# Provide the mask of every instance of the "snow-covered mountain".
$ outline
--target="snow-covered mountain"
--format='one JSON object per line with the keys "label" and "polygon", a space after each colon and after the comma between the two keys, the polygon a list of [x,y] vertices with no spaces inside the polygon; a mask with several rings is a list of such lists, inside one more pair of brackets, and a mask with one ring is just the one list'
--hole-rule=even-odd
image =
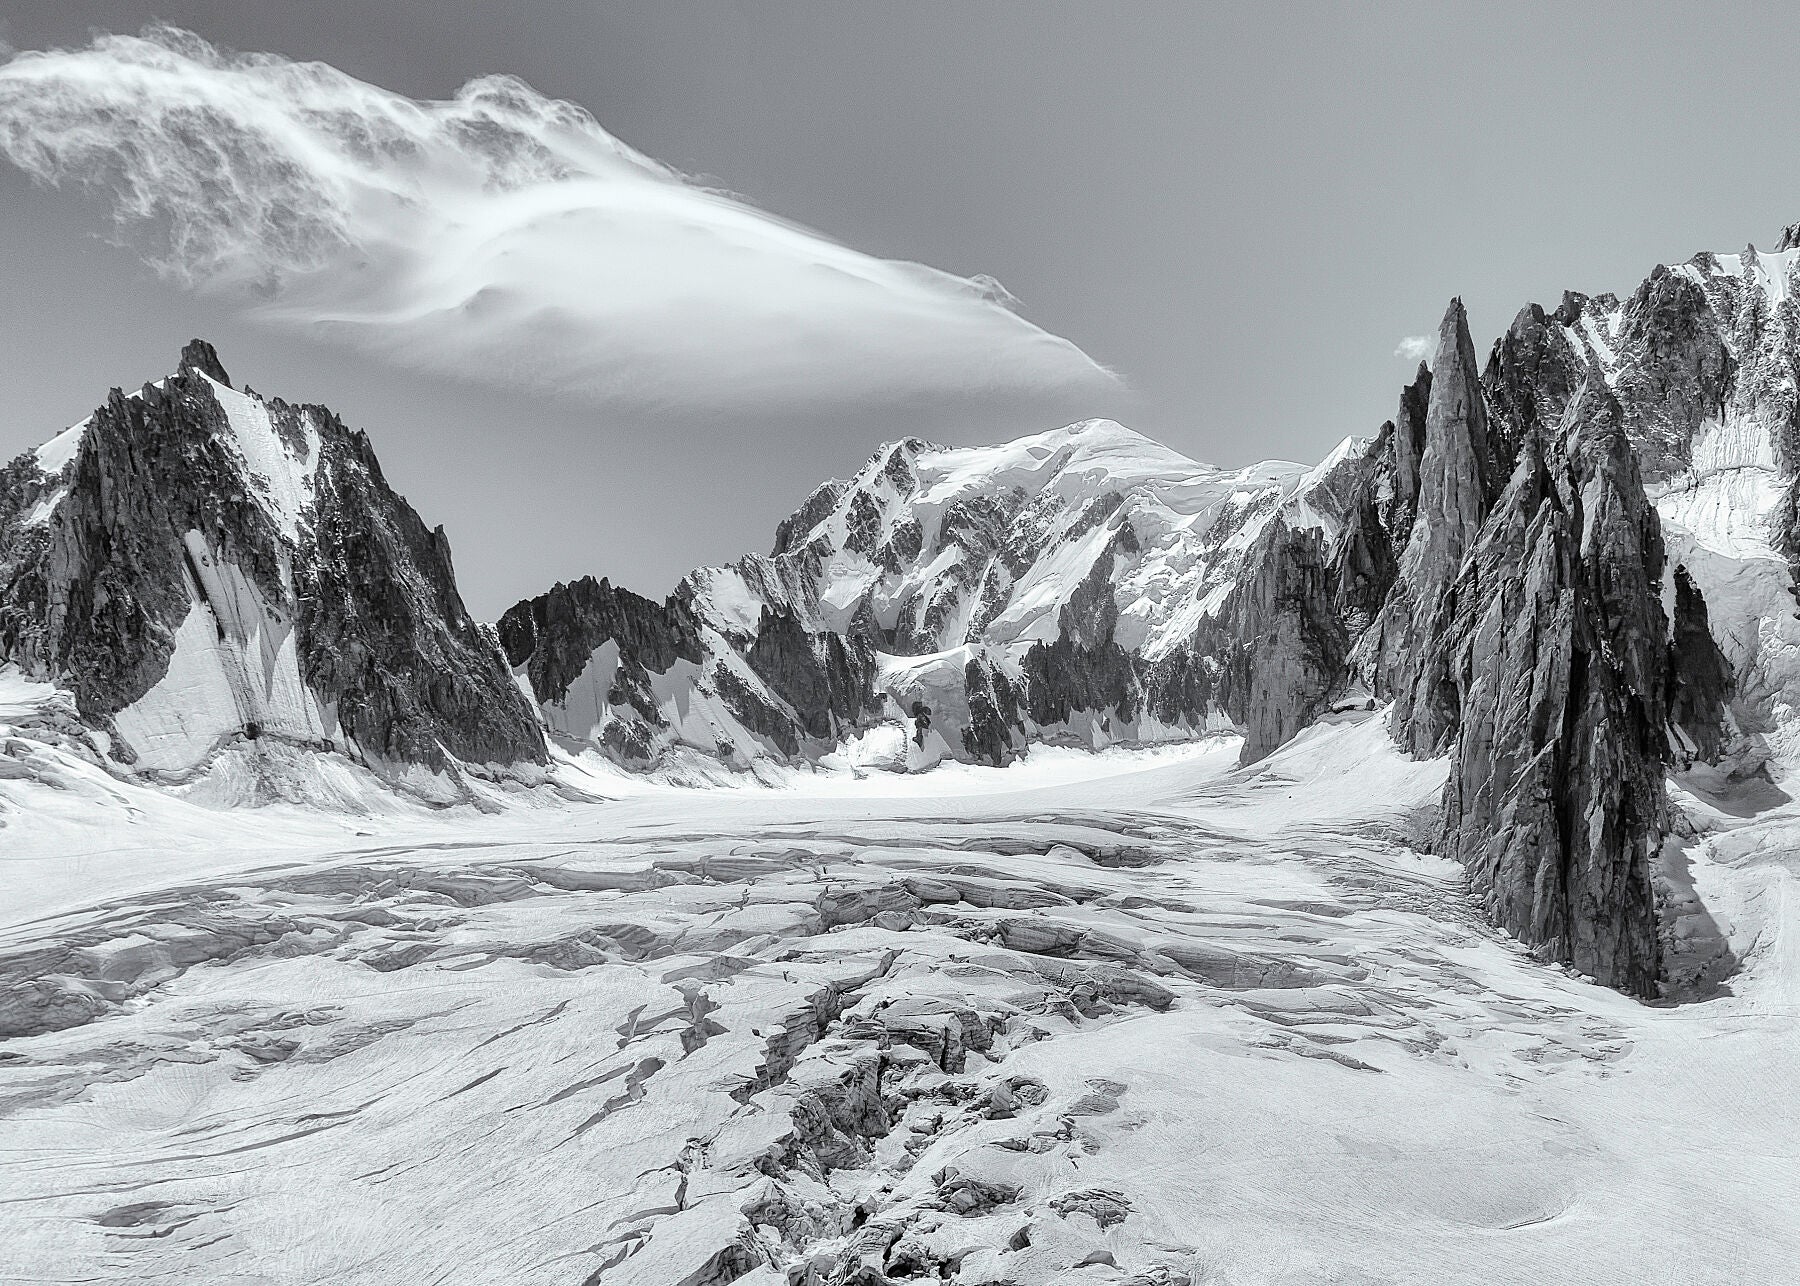
{"label": "snow-covered mountain", "polygon": [[[1191,644],[1201,623],[1217,616],[1270,521],[1335,533],[1349,498],[1344,467],[1366,444],[1349,443],[1316,469],[1276,462],[1230,472],[1198,464],[1111,421],[1091,421],[991,447],[947,448],[912,439],[881,448],[853,479],[827,481],[779,526],[772,553],[690,573],[663,606],[583,581],[514,608],[500,624],[511,662],[527,673],[552,729],[637,764],[672,751],[723,752],[735,760],[825,754],[883,721],[903,731],[907,767],[927,766],[947,757],[1003,764],[1037,740],[1097,747],[1190,738],[1219,727],[1215,671],[1198,662]],[[590,613],[586,629],[570,628],[577,599],[623,606]],[[862,753],[902,753],[898,739]]]}
{"label": "snow-covered mountain", "polygon": [[127,395],[117,390],[90,416],[0,470],[0,659],[71,692],[94,754],[152,780],[178,784],[218,768],[246,769],[276,789],[303,788],[282,766],[296,749],[337,752],[410,791],[454,799],[461,774],[522,765],[533,776],[546,755],[534,714],[506,673],[490,630],[470,617],[457,594],[444,531],[429,529],[384,479],[368,439],[320,406],[291,404],[234,388],[211,346],[197,340],[184,351],[176,373]]}
{"label": "snow-covered mountain", "polygon": [[[895,443],[780,523],[772,552],[690,574],[663,603],[587,578],[519,603],[491,630],[461,608],[444,542],[386,485],[367,442],[326,412],[234,389],[209,346],[0,472],[0,1121],[0,1275],[22,1280],[750,1286],[1388,1281],[1644,1281],[1647,1246],[1664,1278],[1721,1285],[1788,1280],[1800,1243],[1800,1121],[1781,1069],[1800,1053],[1790,1014],[1800,990],[1800,761],[1798,226],[1776,254],[1708,255],[1654,272],[1636,292],[1524,308],[1483,357],[1457,301],[1391,421],[1316,466],[1210,470],[1104,421],[978,449]],[[783,789],[686,789],[767,778]]]}

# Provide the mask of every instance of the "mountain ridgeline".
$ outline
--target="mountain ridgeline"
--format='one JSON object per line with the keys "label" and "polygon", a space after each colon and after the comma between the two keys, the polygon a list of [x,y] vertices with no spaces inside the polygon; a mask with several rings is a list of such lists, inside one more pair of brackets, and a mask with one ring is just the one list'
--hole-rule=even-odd
{"label": "mountain ridgeline", "polygon": [[366,435],[349,430],[325,407],[293,405],[235,389],[211,346],[197,340],[184,351],[176,373],[127,396],[117,389],[91,417],[0,470],[0,659],[68,688],[96,747],[111,761],[168,784],[188,780],[221,753],[254,742],[341,752],[399,785],[488,765],[542,764],[546,749],[536,716],[502,664],[490,630],[469,616],[456,590],[448,542],[387,485]]}
{"label": "mountain ridgeline", "polygon": [[1313,723],[1379,707],[1400,749],[1447,763],[1437,847],[1463,864],[1485,913],[1536,951],[1634,995],[1658,995],[1671,949],[1664,862],[1681,841],[1666,782],[1741,779],[1797,752],[1800,422],[1800,248],[1713,255],[1658,269],[1629,297],[1566,295],[1554,310],[1526,307],[1482,360],[1459,301],[1445,312],[1434,359],[1401,391],[1394,419],[1311,468],[1278,462],[1229,471],[1197,464],[1110,421],[1091,421],[993,446],[950,449],[912,438],[883,447],[854,478],[824,482],[777,529],[772,551],[692,573],[662,602],[587,577],[513,606],[492,629],[470,619],[457,593],[447,544],[386,483],[367,440],[328,412],[234,389],[209,345],[189,345],[174,376],[125,395],[0,471],[0,660],[72,694],[78,727],[63,730],[118,773],[181,787],[230,762],[318,750],[431,800],[466,798],[468,782],[537,782],[565,752],[695,781],[770,762],[917,771],[947,759],[1002,765],[1041,745],[1148,745],[1237,731],[1248,770]]}

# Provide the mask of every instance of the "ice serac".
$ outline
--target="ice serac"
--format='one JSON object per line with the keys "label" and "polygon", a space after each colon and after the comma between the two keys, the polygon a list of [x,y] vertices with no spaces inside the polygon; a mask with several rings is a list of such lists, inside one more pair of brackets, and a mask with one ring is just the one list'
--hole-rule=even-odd
{"label": "ice serac", "polygon": [[[1654,996],[1659,975],[1654,868],[1665,830],[1668,625],[1660,599],[1664,554],[1659,520],[1643,490],[1618,403],[1603,385],[1588,384],[1569,407],[1558,429],[1525,438],[1511,479],[1444,597],[1425,650],[1424,665],[1449,676],[1459,716],[1444,802],[1443,849],[1466,867],[1473,891],[1493,921],[1546,954],[1623,991]],[[1393,728],[1414,746],[1441,736],[1434,710],[1417,710],[1426,729]]]}
{"label": "ice serac", "polygon": [[116,762],[165,777],[184,778],[204,768],[221,749],[260,741],[346,753],[389,777],[461,771],[454,765],[537,763],[545,752],[532,712],[509,680],[490,632],[470,617],[458,596],[446,537],[427,527],[384,479],[368,440],[321,406],[291,404],[234,388],[212,346],[194,340],[173,375],[127,395],[116,389],[92,416],[0,470],[0,660],[72,690],[78,711]]}

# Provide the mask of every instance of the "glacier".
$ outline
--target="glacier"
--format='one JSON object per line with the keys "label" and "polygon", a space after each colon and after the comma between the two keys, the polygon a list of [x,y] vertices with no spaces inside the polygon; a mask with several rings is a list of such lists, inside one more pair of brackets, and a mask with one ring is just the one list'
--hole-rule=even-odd
{"label": "glacier", "polygon": [[[1401,756],[1375,714],[1333,715],[1260,764],[1240,768],[1231,736],[1158,752],[1046,755],[1003,769],[958,764],[929,776],[796,775],[779,786],[689,791],[619,774],[590,783],[613,797],[452,815],[411,806],[359,813],[287,806],[222,814],[41,748],[36,772],[0,771],[0,848],[17,898],[3,904],[6,1057],[0,1059],[0,1243],[18,1279],[140,1282],[843,1283],[936,1279],[975,1283],[1672,1282],[1780,1281],[1800,1250],[1800,1113],[1786,1084],[1800,966],[1791,803],[1753,813],[1742,798],[1685,796],[1697,936],[1719,935],[1743,960],[1728,989],[1677,1007],[1647,1007],[1541,962],[1471,914],[1456,866],[1408,844],[1441,787],[1444,764]],[[13,678],[0,693],[9,737],[54,695]]]}

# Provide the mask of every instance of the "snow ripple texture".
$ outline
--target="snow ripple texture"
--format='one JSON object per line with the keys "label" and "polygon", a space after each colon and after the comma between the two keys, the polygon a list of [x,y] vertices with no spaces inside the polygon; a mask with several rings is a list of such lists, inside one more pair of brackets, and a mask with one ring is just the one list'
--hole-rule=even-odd
{"label": "snow ripple texture", "polygon": [[29,742],[18,710],[0,768],[0,852],[18,888],[0,927],[0,1276],[19,1281],[835,1286],[905,1283],[1735,1282],[1784,1280],[1800,1249],[1800,1115],[1788,1084],[1799,973],[1787,812],[1687,794],[1693,949],[1741,953],[1733,990],[1680,1008],[1648,1008],[1543,965],[1475,919],[1453,865],[1412,851],[1445,769],[1399,756],[1377,717],[1326,722],[1252,769],[1235,767],[1235,740],[1153,754],[1045,755],[1007,769],[945,767],[930,780],[822,776],[806,789],[685,791],[638,782],[614,801],[479,813],[216,812],[110,778],[50,743],[45,706]]}

